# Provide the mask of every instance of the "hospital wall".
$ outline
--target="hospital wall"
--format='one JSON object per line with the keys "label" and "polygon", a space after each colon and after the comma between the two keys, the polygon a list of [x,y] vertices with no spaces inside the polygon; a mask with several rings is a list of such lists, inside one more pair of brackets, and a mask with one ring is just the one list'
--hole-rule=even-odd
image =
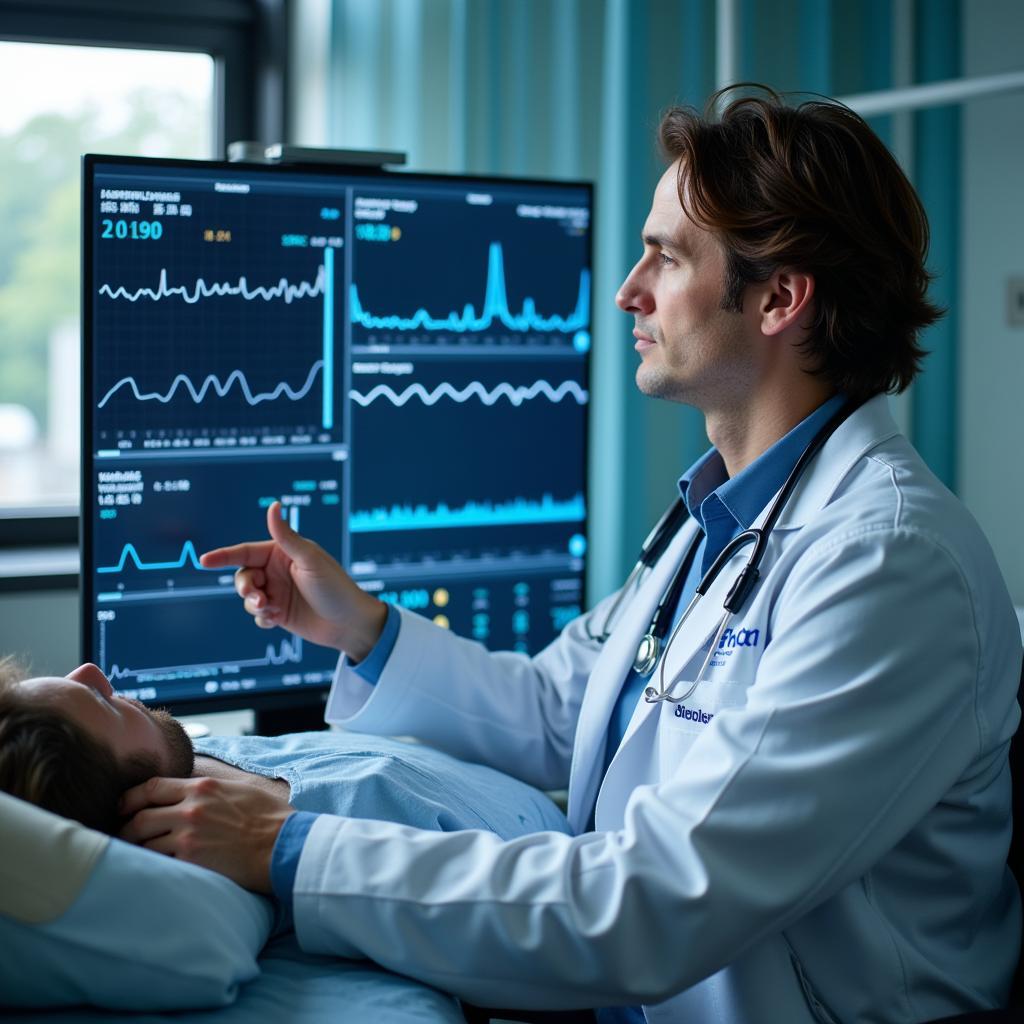
{"label": "hospital wall", "polygon": [[[485,4],[458,0],[298,1],[291,142],[407,149],[411,166],[428,169],[584,178],[598,183],[591,479],[591,600],[620,581],[640,541],[672,493],[674,478],[707,444],[699,417],[684,409],[636,394],[630,325],[611,300],[638,249],[638,234],[660,166],[652,141],[659,112],[671,102],[701,103],[715,85],[714,0],[500,0]],[[930,211],[937,230],[940,281],[954,314],[943,334],[927,342],[935,351],[921,385],[895,403],[898,418],[943,477],[962,495],[990,538],[1017,605],[1024,605],[1024,547],[1018,539],[1024,504],[1024,328],[1007,324],[1007,279],[1024,275],[1024,99],[1018,95],[970,101],[954,119],[931,123],[932,146],[915,145],[922,115],[873,122],[911,170],[930,178]],[[777,0],[768,19],[765,4],[744,0],[741,72],[778,87],[844,94],[897,84],[894,4],[886,1],[822,3]],[[908,6],[918,15],[918,65],[931,64],[933,77],[1024,70],[1024,16],[1018,0],[921,0]],[[74,591],[0,592],[0,650],[23,652],[40,672],[62,671],[78,657],[78,610]]]}
{"label": "hospital wall", "polygon": [[[1010,279],[1024,280],[1024,95],[1016,94],[966,103],[963,118],[960,289],[961,323],[959,351],[960,425],[957,448],[959,493],[981,524],[996,553],[1016,605],[1024,605],[1024,453],[1024,325],[1010,325],[1008,313]],[[964,20],[964,74],[991,74],[1024,68],[1024,11],[1017,0],[983,0],[981,15]]]}
{"label": "hospital wall", "polygon": [[[457,0],[382,0],[371,8],[357,0],[303,0],[308,31],[295,33],[307,61],[295,128],[309,144],[388,147],[409,151],[412,166],[450,171],[583,177],[597,182],[590,492],[591,528],[591,602],[622,580],[645,533],[672,495],[675,477],[708,443],[694,412],[636,393],[630,319],[613,307],[614,291],[639,251],[638,234],[661,166],[652,141],[661,110],[675,102],[701,105],[715,86],[716,6],[713,0],[499,0],[479,5]],[[1007,447],[1021,437],[1024,331],[1006,323],[1006,278],[1024,273],[1020,230],[1024,207],[1014,184],[1023,177],[1022,96],[1017,95],[871,120],[920,190],[932,223],[933,291],[949,313],[923,339],[931,354],[910,394],[892,399],[897,420],[942,480],[962,495],[991,538],[1016,603],[1024,605],[1024,550],[1013,540],[1023,503],[1024,475]],[[737,77],[791,90],[843,96],[917,83],[1024,69],[1024,11],[1015,0],[738,0]]]}

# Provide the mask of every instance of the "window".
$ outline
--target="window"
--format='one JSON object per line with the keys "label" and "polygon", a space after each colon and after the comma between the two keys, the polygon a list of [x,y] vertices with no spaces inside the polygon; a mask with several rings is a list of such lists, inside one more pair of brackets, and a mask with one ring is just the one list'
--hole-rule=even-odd
{"label": "window", "polygon": [[[78,372],[69,353],[77,350],[78,257],[78,154],[85,151],[220,156],[231,139],[286,140],[288,17],[285,0],[146,0],[145,4],[107,0],[0,0],[0,85],[5,96],[0,123],[0,311],[0,546],[73,542],[77,529],[78,449],[77,432]],[[27,283],[42,283],[44,291],[30,301]],[[14,150],[33,170],[12,163]],[[45,313],[53,315],[47,326],[39,327]],[[18,54],[31,54],[27,68]]]}
{"label": "window", "polygon": [[10,42],[0,42],[0,89],[6,98],[0,113],[0,275],[0,504],[22,507],[77,505],[79,445],[79,274],[80,154],[88,152],[203,158],[214,156],[215,65],[209,54]]}

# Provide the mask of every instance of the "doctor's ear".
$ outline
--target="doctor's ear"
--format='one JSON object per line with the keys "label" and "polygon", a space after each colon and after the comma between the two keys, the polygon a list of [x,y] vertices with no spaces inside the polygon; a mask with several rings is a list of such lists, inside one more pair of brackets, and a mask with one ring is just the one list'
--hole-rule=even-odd
{"label": "doctor's ear", "polygon": [[762,332],[766,335],[776,335],[793,326],[809,326],[813,315],[815,282],[813,276],[802,271],[781,270],[775,272],[759,286],[759,310]]}

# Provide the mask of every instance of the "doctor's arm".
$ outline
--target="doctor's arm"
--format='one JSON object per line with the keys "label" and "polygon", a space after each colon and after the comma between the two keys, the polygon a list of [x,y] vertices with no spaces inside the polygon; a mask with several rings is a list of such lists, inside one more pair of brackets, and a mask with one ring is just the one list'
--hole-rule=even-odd
{"label": "doctor's arm", "polygon": [[[201,556],[205,568],[237,567],[234,584],[248,611],[261,628],[281,627],[314,642],[343,652],[332,693],[329,719],[357,731],[390,735],[413,735],[458,757],[484,763],[545,789],[562,788],[567,784],[572,739],[585,684],[601,647],[590,638],[581,618],[535,658],[509,652],[493,654],[481,644],[465,640],[415,614],[392,608],[361,590],[338,563],[319,546],[295,532],[281,516],[277,502],[268,510],[267,523],[271,539],[221,548]],[[602,604],[589,617],[601,615]]]}
{"label": "doctor's arm", "polygon": [[[866,873],[939,801],[978,752],[987,725],[978,718],[979,633],[970,591],[949,556],[925,539],[909,536],[887,546],[867,535],[807,556],[786,579],[769,643],[745,708],[721,712],[661,783],[637,786],[628,800],[620,829],[572,837],[542,832],[505,843],[487,832],[428,833],[388,823],[321,816],[312,822],[293,861],[295,927],[306,951],[362,956],[476,1002],[552,1008],[660,1001],[719,970],[759,940],[786,928]],[[922,620],[941,624],[931,631],[912,628]]]}

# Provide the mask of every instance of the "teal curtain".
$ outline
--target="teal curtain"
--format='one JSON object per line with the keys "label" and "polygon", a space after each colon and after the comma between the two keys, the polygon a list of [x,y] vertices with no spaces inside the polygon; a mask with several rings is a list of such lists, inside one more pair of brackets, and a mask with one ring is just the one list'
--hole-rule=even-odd
{"label": "teal curtain", "polygon": [[[692,410],[641,396],[635,389],[630,319],[614,307],[615,291],[640,251],[638,236],[661,168],[654,137],[661,112],[672,103],[703,105],[715,82],[715,0],[333,0],[329,7],[328,141],[338,147],[403,149],[414,169],[586,179],[597,185],[590,465],[590,602],[619,585],[650,525],[673,495],[676,477],[707,445],[702,419]],[[892,83],[892,0],[740,0],[740,78],[765,82],[781,90],[843,94],[883,88]],[[936,353],[914,395],[913,437],[942,477],[950,482],[955,461],[955,320],[951,319],[928,342]],[[933,219],[933,267],[950,288],[955,279],[957,182],[948,173],[958,145],[956,120],[921,117],[916,151],[925,173],[920,183]],[[959,0],[917,0],[919,72],[925,78],[944,77],[954,69]],[[889,118],[878,118],[875,126],[888,141]]]}
{"label": "teal curtain", "polygon": [[691,410],[642,398],[635,389],[632,322],[613,305],[617,288],[640,251],[639,234],[661,166],[654,138],[661,111],[675,102],[702,105],[713,86],[714,0],[333,0],[329,16],[328,142],[338,147],[398,149],[408,153],[410,168],[486,174],[491,173],[591,180],[597,185],[590,465],[590,602],[618,585],[654,519],[672,496],[676,477],[707,445],[701,418]]}

